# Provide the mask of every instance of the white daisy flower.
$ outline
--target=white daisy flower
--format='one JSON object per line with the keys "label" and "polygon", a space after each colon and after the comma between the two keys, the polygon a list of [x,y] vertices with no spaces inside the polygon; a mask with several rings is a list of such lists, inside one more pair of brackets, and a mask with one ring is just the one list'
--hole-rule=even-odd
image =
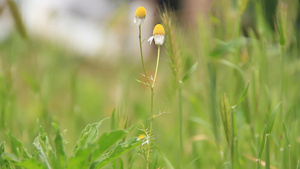
{"label": "white daisy flower", "polygon": [[151,36],[148,40],[149,43],[150,41],[150,45],[154,39],[155,44],[158,45],[162,45],[164,42],[165,36],[165,32],[164,28],[161,24],[157,24],[154,28],[153,32],[153,36]]}
{"label": "white daisy flower", "polygon": [[138,25],[142,25],[146,17],[146,9],[143,7],[138,7],[135,13],[134,22],[135,23]]}

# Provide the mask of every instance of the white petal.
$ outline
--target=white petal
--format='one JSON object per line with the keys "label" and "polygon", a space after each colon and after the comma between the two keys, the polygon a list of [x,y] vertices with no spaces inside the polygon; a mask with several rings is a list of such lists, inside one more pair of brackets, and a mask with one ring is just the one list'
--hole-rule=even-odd
{"label": "white petal", "polygon": [[154,40],[156,45],[162,45],[164,42],[164,35],[161,35],[159,34],[154,36]]}
{"label": "white petal", "polygon": [[150,46],[154,38],[154,36],[152,36],[147,40],[150,44]]}

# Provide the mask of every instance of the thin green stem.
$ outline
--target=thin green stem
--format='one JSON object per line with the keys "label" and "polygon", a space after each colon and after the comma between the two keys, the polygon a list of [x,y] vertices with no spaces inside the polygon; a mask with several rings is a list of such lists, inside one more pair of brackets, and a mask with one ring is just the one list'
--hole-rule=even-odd
{"label": "thin green stem", "polygon": [[152,130],[153,124],[153,102],[154,90],[152,86],[151,89],[151,107],[150,122],[149,137],[149,141],[147,151],[147,160],[146,158],[147,164],[147,169],[149,169],[150,162],[150,158],[151,144],[152,131],[153,129]]}
{"label": "thin green stem", "polygon": [[282,58],[281,65],[281,77],[282,75],[281,79],[282,77],[281,82],[281,105],[280,110],[282,122],[284,122],[283,108],[284,100],[283,102],[284,96],[284,64],[285,58],[284,60],[285,52],[284,48],[285,47],[281,46],[281,58],[282,56],[281,60]]}
{"label": "thin green stem", "polygon": [[147,82],[149,86],[150,84],[147,73],[146,72],[144,61],[143,52],[142,48],[141,33],[141,25],[139,25],[139,37],[140,51],[141,55],[142,65],[145,77],[146,77],[146,80]]}
{"label": "thin green stem", "polygon": [[160,55],[160,45],[158,45],[158,49],[157,60],[156,66],[155,73],[153,81],[152,88],[154,88],[156,80],[158,68]]}
{"label": "thin green stem", "polygon": [[150,118],[150,122],[149,137],[149,141],[147,151],[147,160],[146,158],[147,164],[147,169],[149,169],[150,161],[151,142],[153,126],[154,115],[154,111],[153,107],[154,103],[153,98],[154,100],[154,88],[156,80],[158,68],[159,63],[160,49],[160,45],[158,45],[157,64],[156,62],[156,64],[155,73],[153,81],[153,83],[150,87],[151,91],[151,105]]}
{"label": "thin green stem", "polygon": [[266,162],[265,167],[266,169],[270,169],[270,148],[269,143],[270,145],[269,140],[269,136],[271,135],[267,135],[266,138]]}
{"label": "thin green stem", "polygon": [[182,162],[183,150],[182,129],[182,81],[179,81],[178,86],[178,97],[179,113],[179,133],[180,149],[180,161],[179,159],[180,164],[180,168],[182,168]]}
{"label": "thin green stem", "polygon": [[231,161],[232,169],[236,168],[235,167],[235,156],[234,151],[235,153],[234,140],[235,135],[234,126],[234,110],[232,110],[231,115],[231,128],[232,132],[231,141]]}

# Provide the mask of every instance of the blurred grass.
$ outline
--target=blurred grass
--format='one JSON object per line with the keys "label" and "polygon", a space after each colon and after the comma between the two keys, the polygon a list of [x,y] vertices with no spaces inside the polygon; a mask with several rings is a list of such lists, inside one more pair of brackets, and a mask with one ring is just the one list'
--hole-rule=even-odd
{"label": "blurred grass", "polygon": [[[300,79],[299,35],[300,31],[295,20],[299,5],[298,1],[280,2],[277,17],[286,17],[276,21],[275,30],[268,25],[264,15],[265,9],[259,1],[245,1],[237,6],[224,0],[218,3],[214,3],[208,16],[199,14],[197,24],[192,26],[186,25],[179,20],[174,24],[177,29],[167,28],[175,31],[176,39],[172,41],[172,49],[162,47],[163,52],[156,89],[154,113],[168,109],[170,113],[159,116],[154,123],[156,151],[154,147],[153,168],[172,166],[177,168],[180,149],[177,114],[178,109],[177,96],[177,87],[178,75],[172,76],[173,71],[168,62],[167,54],[174,53],[185,60],[180,60],[180,73],[187,71],[196,60],[199,66],[182,88],[182,113],[183,149],[182,157],[183,165],[192,168],[231,168],[231,158],[242,168],[253,168],[257,166],[256,157],[261,158],[262,165],[278,168],[299,168],[300,146],[300,93],[299,89]],[[111,128],[122,129],[136,123],[148,124],[150,95],[147,88],[134,80],[143,72],[139,62],[134,62],[124,56],[118,56],[117,62],[105,62],[102,58],[87,58],[50,43],[35,39],[24,40],[15,32],[11,37],[0,44],[0,120],[1,124],[0,141],[10,142],[6,130],[24,143],[30,153],[35,149],[32,143],[39,129],[36,125],[37,118],[52,139],[57,133],[57,129],[53,128],[52,122],[56,122],[64,132],[63,136],[66,141],[66,154],[70,154],[82,130],[87,124],[99,121],[105,117],[110,116],[115,108],[113,124],[104,123],[101,129],[105,132]],[[217,100],[226,92],[229,103],[237,103],[241,95],[245,98],[236,108],[234,114],[235,124],[234,133],[230,141],[225,135],[230,134],[224,131]],[[134,162],[130,164],[131,155],[124,155],[114,166],[140,168],[145,165],[139,155]],[[246,30],[248,36],[243,36],[240,25],[251,8],[254,19],[252,26]],[[276,117],[271,112],[279,102],[283,102]],[[155,58],[146,61],[146,65],[155,65]],[[137,136],[142,131],[136,130],[129,136]],[[248,81],[247,95],[242,95]],[[234,152],[228,142],[233,140]],[[6,150],[13,151],[6,143]],[[230,157],[230,153],[235,153],[234,157]],[[49,139],[51,145],[55,140]]]}

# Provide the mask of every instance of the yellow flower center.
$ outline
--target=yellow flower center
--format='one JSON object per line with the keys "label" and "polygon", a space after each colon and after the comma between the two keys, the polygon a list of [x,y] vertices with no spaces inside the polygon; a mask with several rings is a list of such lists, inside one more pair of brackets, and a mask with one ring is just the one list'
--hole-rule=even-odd
{"label": "yellow flower center", "polygon": [[147,136],[144,134],[140,134],[138,137],[139,140],[145,138]]}
{"label": "yellow flower center", "polygon": [[146,9],[143,7],[138,7],[135,13],[135,16],[141,18],[145,18],[146,16]]}
{"label": "yellow flower center", "polygon": [[159,35],[157,34],[161,35],[165,35],[165,31],[163,26],[161,24],[157,24],[154,28],[153,33],[153,37],[155,35]]}

